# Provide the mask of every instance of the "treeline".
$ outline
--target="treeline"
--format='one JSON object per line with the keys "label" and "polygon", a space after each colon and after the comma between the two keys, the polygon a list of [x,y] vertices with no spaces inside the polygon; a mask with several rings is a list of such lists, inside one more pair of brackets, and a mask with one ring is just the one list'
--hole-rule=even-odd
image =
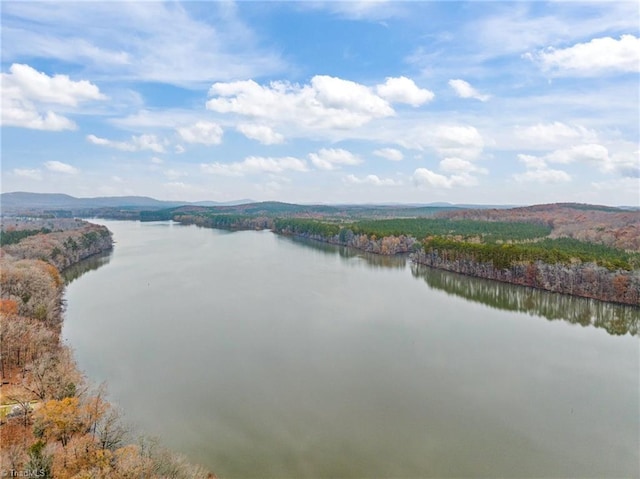
{"label": "treeline", "polygon": [[52,230],[43,227],[39,229],[5,230],[0,232],[0,246],[3,246],[16,243],[29,236],[51,233]]}
{"label": "treeline", "polygon": [[433,239],[425,243],[425,249],[415,254],[412,259],[417,263],[462,274],[541,289],[548,291],[636,306],[640,306],[640,271],[611,270],[592,262],[583,263],[579,261],[552,262],[554,255],[545,257],[546,261],[517,254],[519,248],[511,249],[513,245],[485,248],[481,245],[471,245],[467,243],[458,243],[445,239]]}
{"label": "treeline", "polygon": [[[70,350],[60,340],[64,283],[54,260],[67,264],[97,247],[111,247],[110,233],[82,226],[56,235],[34,254],[47,257],[49,261],[33,258],[34,246],[30,243],[22,250],[28,259],[11,256],[3,247],[0,264],[0,374],[2,378],[0,420],[0,460],[3,475],[10,477],[36,477],[61,479],[82,478],[204,478],[212,476],[201,467],[190,465],[183,457],[174,455],[150,441],[142,439],[136,440],[120,418],[121,413],[106,400],[103,388],[92,389],[78,370]],[[51,250],[59,245],[65,246],[61,253],[52,258]],[[13,247],[34,238],[27,237]],[[20,252],[20,248],[13,248],[13,253]]]}
{"label": "treeline", "polygon": [[178,214],[173,217],[174,220],[184,224],[192,224],[203,227],[233,230],[252,230],[271,229],[274,223],[272,218],[261,216],[254,216],[231,214],[208,215]]}
{"label": "treeline", "polygon": [[410,235],[418,239],[422,239],[428,236],[441,236],[445,235],[458,236],[465,238],[476,238],[484,242],[509,241],[520,241],[546,237],[551,233],[551,227],[543,224],[520,222],[481,221],[461,219],[455,220],[436,218],[414,218],[410,219],[364,220],[353,223],[349,227],[354,233],[381,236],[402,235]]}
{"label": "treeline", "polygon": [[415,238],[404,234],[379,237],[362,233],[355,233],[350,226],[341,226],[341,224],[295,218],[275,219],[273,231],[280,234],[289,235],[355,248],[366,252],[385,255],[392,255],[406,253],[413,251],[416,244]]}
{"label": "treeline", "polygon": [[53,264],[57,269],[61,270],[90,256],[111,249],[113,243],[111,233],[106,227],[85,222],[83,222],[79,227],[64,231],[57,231],[47,234],[26,237],[17,243],[4,246],[2,251],[17,259],[36,259]]}
{"label": "treeline", "polygon": [[353,234],[380,238],[388,236],[411,236],[417,239],[421,239],[431,236],[452,236],[486,242],[501,242],[531,240],[548,236],[552,229],[547,225],[519,222],[494,222],[467,220],[456,220],[425,218],[370,220],[363,220],[352,222],[335,222],[298,218],[281,218],[274,221],[276,231],[287,231],[293,234],[309,234],[329,237],[337,235],[346,235],[349,231]]}
{"label": "treeline", "polygon": [[590,243],[568,238],[546,239],[533,243],[516,243],[506,244],[484,243],[474,243],[433,236],[422,243],[426,252],[436,251],[445,259],[449,260],[464,259],[470,259],[477,262],[491,262],[497,268],[501,269],[508,268],[514,264],[522,262],[528,263],[538,261],[548,263],[568,265],[579,263],[594,263],[611,271],[622,269],[629,271],[640,267],[640,253],[631,253],[599,244]]}

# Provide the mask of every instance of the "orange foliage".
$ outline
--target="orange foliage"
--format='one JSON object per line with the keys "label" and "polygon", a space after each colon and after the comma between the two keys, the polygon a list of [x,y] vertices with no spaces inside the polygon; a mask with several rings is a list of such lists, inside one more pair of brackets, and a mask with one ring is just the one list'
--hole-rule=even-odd
{"label": "orange foliage", "polygon": [[18,312],[18,305],[16,301],[8,299],[0,299],[0,313],[11,315],[16,315]]}

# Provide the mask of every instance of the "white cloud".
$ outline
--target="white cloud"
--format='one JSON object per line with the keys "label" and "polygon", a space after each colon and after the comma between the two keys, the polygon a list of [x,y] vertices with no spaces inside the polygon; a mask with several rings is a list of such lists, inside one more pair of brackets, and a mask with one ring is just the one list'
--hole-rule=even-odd
{"label": "white cloud", "polygon": [[489,172],[484,168],[479,167],[469,161],[453,157],[449,157],[451,158],[446,158],[439,162],[439,166],[441,170],[450,173],[457,173],[463,175],[468,175],[472,173],[477,173],[486,174]]}
{"label": "white cloud", "polygon": [[53,172],[74,175],[80,171],[78,169],[69,164],[57,161],[48,161],[43,164],[48,170]]}
{"label": "white cloud", "polygon": [[539,63],[543,70],[552,72],[558,75],[565,76],[575,75],[580,76],[591,76],[603,74],[610,74],[616,72],[640,72],[640,38],[628,34],[621,36],[619,40],[610,37],[596,38],[586,43],[579,43],[565,49],[556,49],[551,47],[533,54],[528,54],[527,57]]}
{"label": "white cloud", "polygon": [[398,103],[405,103],[417,107],[432,100],[435,96],[433,92],[425,89],[421,89],[410,79],[403,76],[395,78],[387,77],[385,83],[377,86],[376,90],[379,96],[391,102]]}
{"label": "white cloud", "polygon": [[14,168],[12,171],[13,174],[17,176],[34,180],[42,180],[42,174],[41,170],[37,169],[28,169]]}
{"label": "white cloud", "polygon": [[458,186],[472,186],[477,184],[477,179],[470,175],[464,173],[447,176],[440,174],[426,168],[419,168],[414,171],[412,178],[415,185],[419,187],[429,187],[449,189]]}
{"label": "white cloud", "polygon": [[24,64],[13,64],[10,68],[10,73],[1,73],[2,105],[2,125],[9,126],[15,126],[32,129],[55,131],[72,130],[77,128],[74,122],[68,118],[52,111],[51,106],[71,108],[77,107],[80,102],[94,100],[102,100],[107,99],[95,85],[85,80],[73,81],[66,75],[55,75],[51,77]]}
{"label": "white cloud", "polygon": [[448,83],[451,88],[453,88],[457,95],[462,98],[473,98],[484,102],[490,99],[490,95],[482,94],[480,93],[466,81],[461,79],[451,79]]}
{"label": "white cloud", "polygon": [[380,178],[376,175],[371,174],[361,178],[355,176],[351,174],[344,178],[344,182],[348,184],[366,184],[376,186],[397,186],[403,184],[399,181],[396,181],[392,179],[388,178]]}
{"label": "white cloud", "polygon": [[300,172],[307,171],[307,166],[304,161],[293,157],[288,157],[276,158],[251,156],[240,162],[230,163],[224,163],[216,162],[208,164],[201,164],[201,170],[206,173],[227,176],[243,176],[248,174],[271,173],[281,173],[287,171],[296,171]]}
{"label": "white cloud", "polygon": [[577,145],[567,149],[559,149],[545,156],[545,159],[551,162],[565,164],[575,162],[591,162],[603,165],[609,161],[609,154],[607,148],[599,144],[583,144],[581,145]]}
{"label": "white cloud", "polygon": [[384,158],[390,161],[401,161],[404,157],[402,152],[396,149],[390,148],[379,149],[374,151],[373,154],[380,157]]}
{"label": "white cloud", "polygon": [[555,121],[551,123],[540,123],[527,127],[515,127],[515,134],[519,139],[524,141],[527,146],[538,148],[547,148],[555,146],[560,146],[568,142],[575,142],[576,140],[593,141],[597,140],[597,134],[593,131],[581,126],[570,126],[562,122]]}
{"label": "white cloud", "polygon": [[299,2],[301,7],[315,9],[327,9],[332,13],[341,17],[353,20],[364,20],[381,22],[386,19],[394,17],[406,15],[405,5],[399,2],[388,0],[351,0],[346,2],[330,0],[330,1]]}
{"label": "white cloud", "polygon": [[42,103],[72,106],[77,106],[80,102],[92,100],[104,100],[108,98],[100,92],[97,86],[86,80],[76,81],[71,80],[68,75],[55,75],[51,77],[25,64],[13,64],[10,68],[10,74],[2,73],[2,79],[3,89],[13,90],[21,98]]}
{"label": "white cloud", "polygon": [[38,130],[54,131],[73,130],[77,129],[77,125],[73,121],[66,117],[55,113],[50,110],[44,113],[39,113],[31,102],[17,101],[14,99],[4,97],[3,100],[1,122],[3,126],[14,126]]}
{"label": "white cloud", "polygon": [[181,154],[185,152],[186,150],[182,145],[178,144],[176,144],[174,148],[175,153],[177,154]]}
{"label": "white cloud", "polygon": [[190,126],[186,126],[175,129],[183,140],[188,143],[197,143],[207,145],[216,145],[222,143],[223,130],[218,124],[213,122],[200,121]]}
{"label": "white cloud", "polygon": [[128,142],[115,141],[98,137],[92,134],[86,136],[87,141],[96,145],[105,146],[123,151],[134,152],[144,150],[149,150],[158,153],[163,153],[165,150],[163,144],[159,141],[155,135],[147,134],[136,136],[132,136],[130,141]]}
{"label": "white cloud", "polygon": [[595,166],[601,171],[607,173],[618,173],[624,176],[632,177],[636,177],[640,176],[640,158],[638,150],[633,150],[638,146],[631,144],[624,144],[620,146],[616,152],[612,154],[606,147],[600,144],[583,144],[573,146],[569,148],[556,150],[548,154],[543,157],[546,161],[564,164],[576,162]]}
{"label": "white cloud", "polygon": [[346,165],[353,166],[362,163],[362,161],[359,157],[348,151],[343,149],[322,149],[315,153],[308,154],[312,163],[316,168],[324,170],[331,170],[339,168],[340,165]]}
{"label": "white cloud", "polygon": [[283,143],[284,139],[284,136],[276,132],[271,128],[265,125],[251,124],[239,124],[236,129],[248,138],[256,140],[265,145],[278,144]]}
{"label": "white cloud", "polygon": [[209,6],[207,15],[197,15],[186,5],[178,3],[132,2],[128,3],[94,2],[81,2],[75,5],[65,2],[47,2],[36,7],[28,2],[3,5],[3,60],[25,58],[47,58],[74,65],[80,65],[94,76],[102,76],[112,81],[141,81],[167,83],[190,87],[201,87],[202,83],[235,78],[247,78],[257,75],[273,75],[284,70],[287,66],[278,53],[267,50],[261,41],[241,19],[234,2],[214,2]]}
{"label": "white cloud", "polygon": [[151,161],[152,164],[157,165],[163,164],[164,162],[165,161],[160,158],[156,157],[152,157],[150,161]]}
{"label": "white cloud", "polygon": [[432,144],[441,155],[457,157],[470,160],[477,158],[484,148],[484,140],[476,128],[471,126],[442,126],[437,128]]}
{"label": "white cloud", "polygon": [[211,99],[206,102],[207,109],[221,113],[234,113],[242,116],[265,120],[271,123],[282,123],[310,129],[350,129],[359,127],[377,118],[389,117],[396,114],[387,101],[372,93],[371,89],[364,85],[334,77],[318,75],[313,77],[310,84],[303,86],[286,82],[273,82],[266,86],[262,86],[252,80],[213,84],[209,91]]}
{"label": "white cloud", "polygon": [[572,181],[570,175],[564,171],[560,170],[550,169],[547,165],[545,159],[529,155],[520,154],[522,155],[518,155],[518,160],[525,164],[527,170],[524,173],[514,174],[513,177],[519,183],[533,182],[546,183],[559,183]]}
{"label": "white cloud", "polygon": [[545,184],[552,183],[562,183],[571,181],[571,176],[564,171],[546,168],[539,169],[535,169],[529,170],[524,173],[514,175],[514,179],[520,183],[529,182],[536,182]]}

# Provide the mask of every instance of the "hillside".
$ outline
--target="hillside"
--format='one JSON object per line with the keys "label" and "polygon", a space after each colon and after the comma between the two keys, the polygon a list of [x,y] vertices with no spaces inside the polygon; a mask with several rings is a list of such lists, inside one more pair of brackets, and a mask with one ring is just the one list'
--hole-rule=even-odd
{"label": "hillside", "polygon": [[552,228],[550,238],[566,237],[632,251],[640,251],[640,211],[634,211],[604,206],[570,203],[558,203],[508,209],[473,209],[441,212],[438,216],[451,219],[467,219],[489,221],[506,221],[531,222],[546,225]]}

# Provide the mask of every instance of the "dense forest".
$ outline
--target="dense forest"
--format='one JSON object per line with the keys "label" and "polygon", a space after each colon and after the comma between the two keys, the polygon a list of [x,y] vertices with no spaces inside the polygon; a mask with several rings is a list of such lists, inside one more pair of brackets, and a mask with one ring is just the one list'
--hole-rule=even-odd
{"label": "dense forest", "polygon": [[2,448],[0,453],[3,475],[10,477],[25,477],[25,470],[33,477],[52,478],[199,478],[214,477],[208,472],[159,446],[156,441],[136,437],[123,421],[121,412],[107,401],[103,387],[92,387],[78,370],[70,350],[60,339],[63,310],[64,282],[59,270],[84,258],[112,247],[111,234],[106,228],[77,220],[55,220],[50,228],[55,231],[47,233],[32,224],[2,224],[9,231],[38,231],[2,248],[0,252],[0,373],[2,380],[0,391],[0,441]]}

